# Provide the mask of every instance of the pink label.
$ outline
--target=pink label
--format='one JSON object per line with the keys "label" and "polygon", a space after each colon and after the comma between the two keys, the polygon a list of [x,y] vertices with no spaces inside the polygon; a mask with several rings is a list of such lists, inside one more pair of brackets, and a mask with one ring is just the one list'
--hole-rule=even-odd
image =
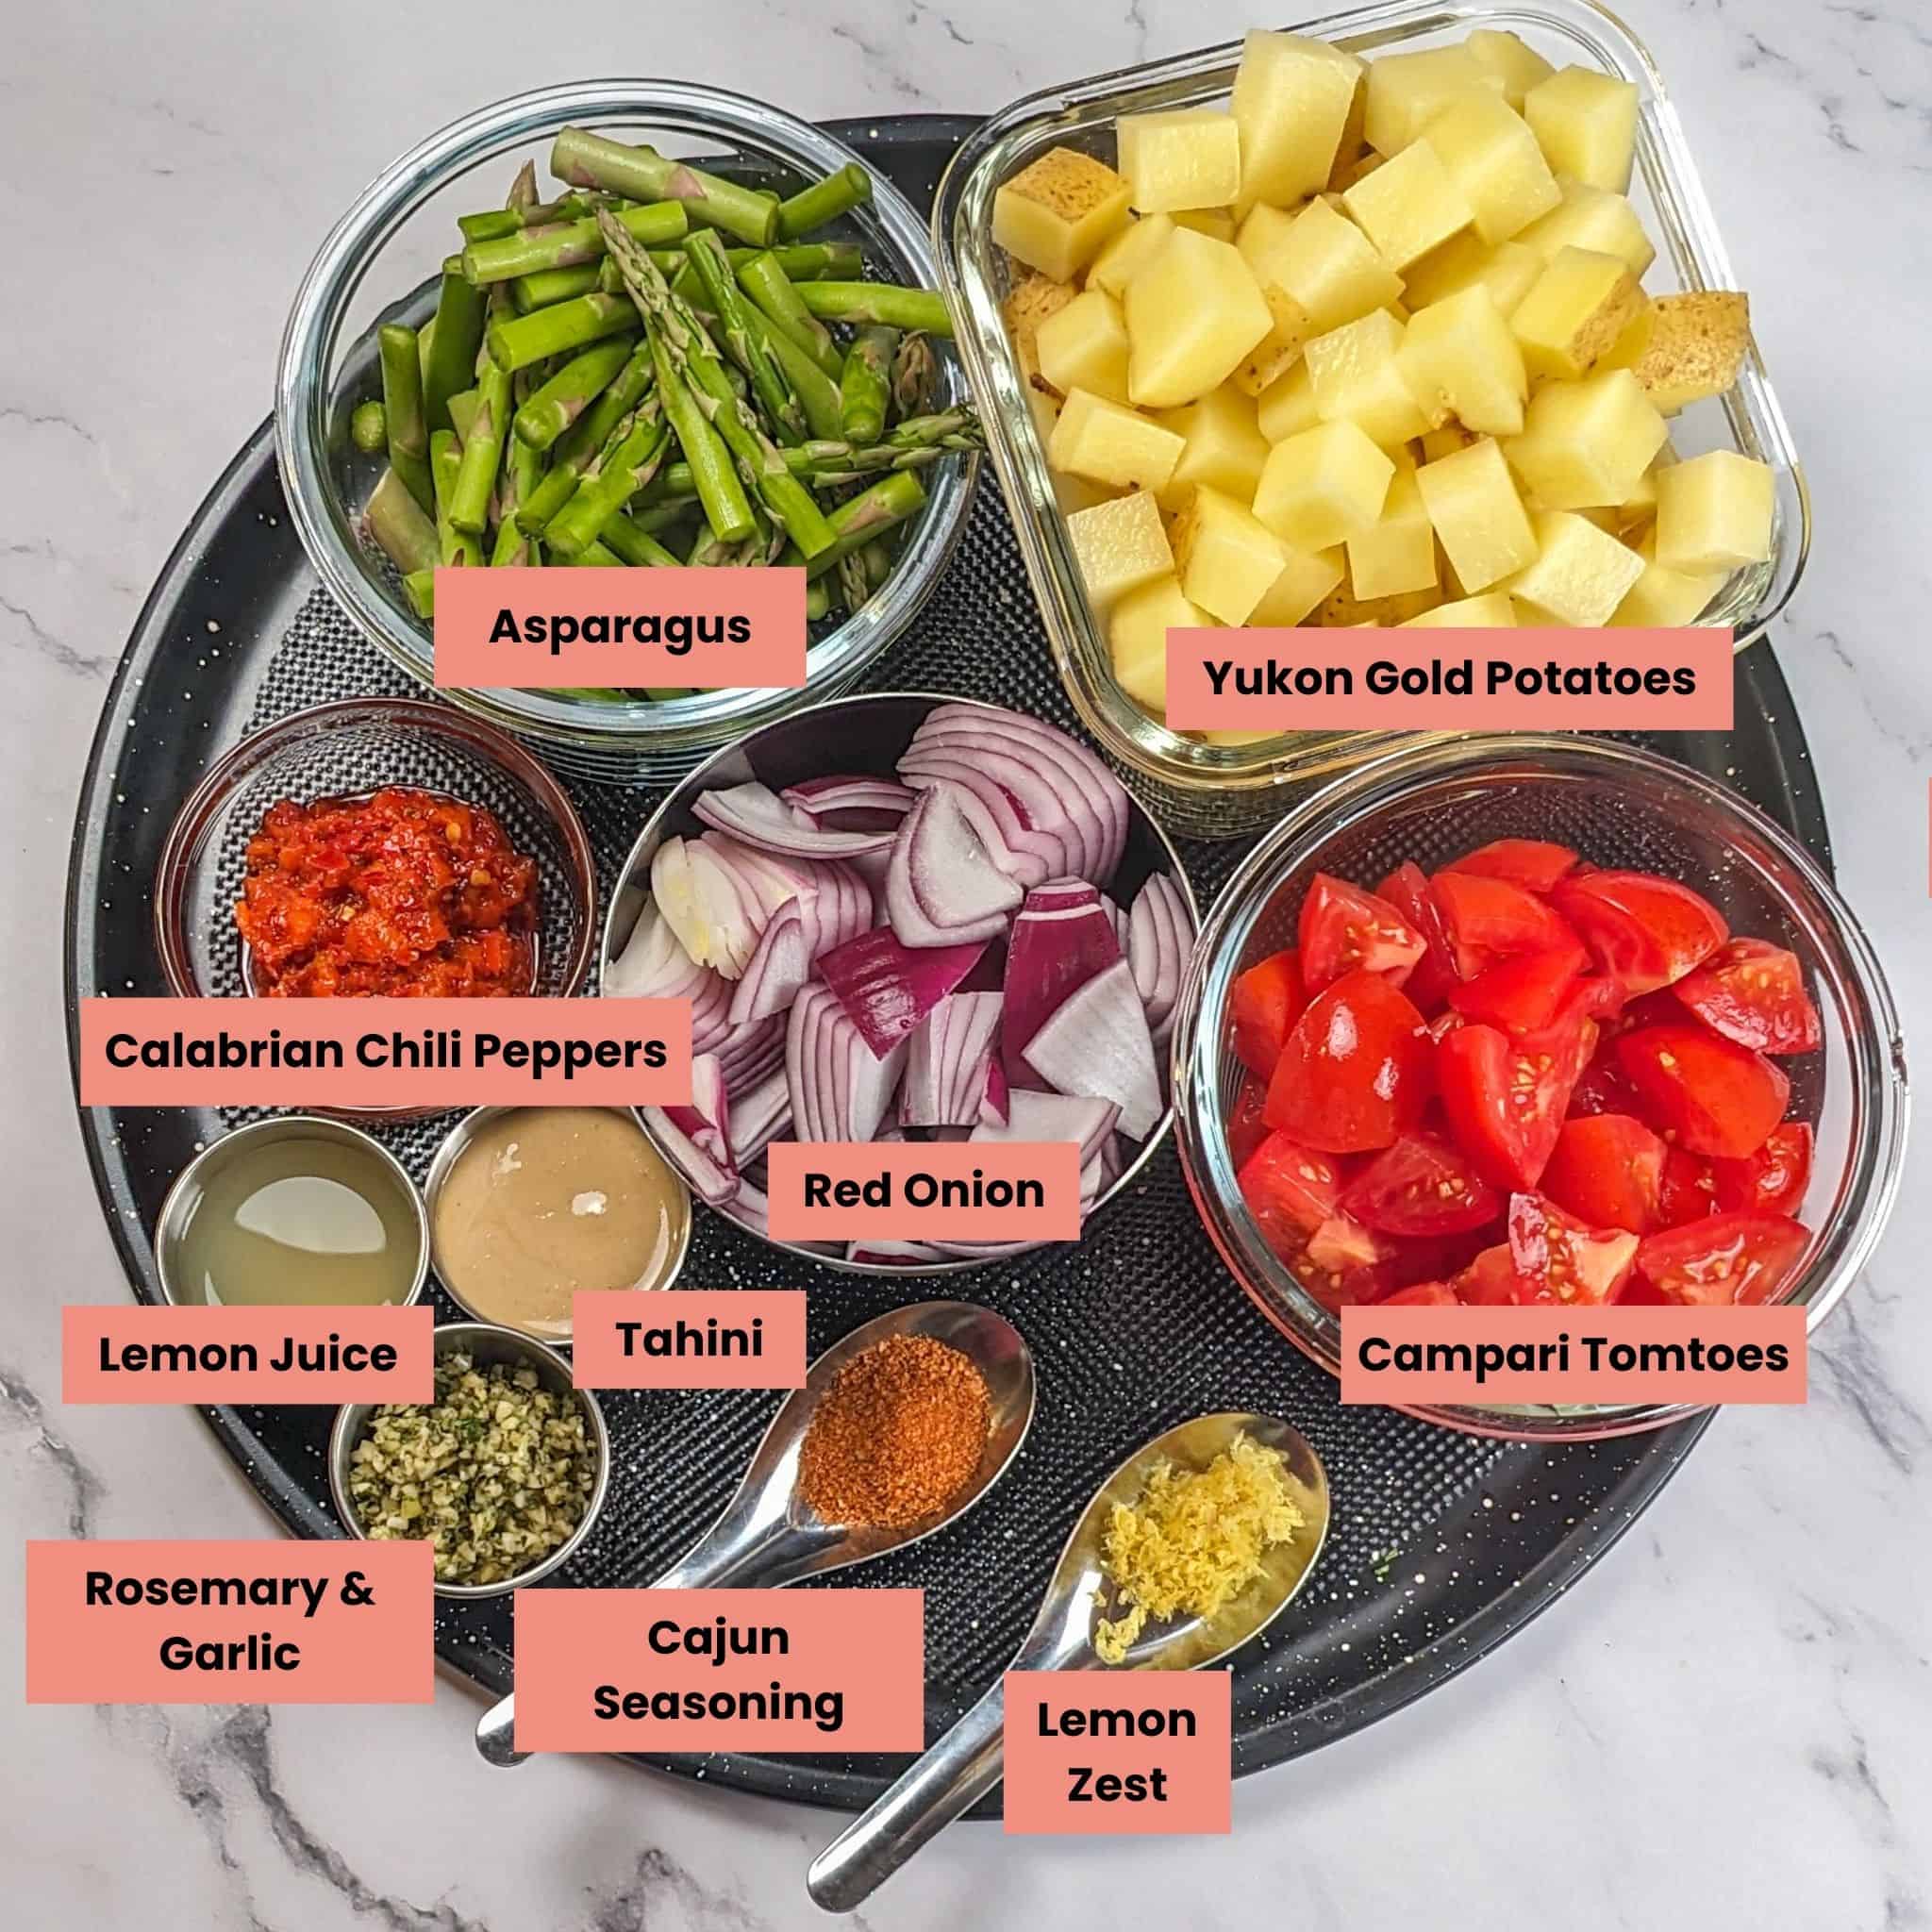
{"label": "pink label", "polygon": [[523,1751],[796,1752],[918,1751],[924,1744],[924,1591],[841,1588],[822,1591],[527,1589],[514,1592],[515,1745]]}
{"label": "pink label", "polygon": [[1807,1398],[1806,1310],[1801,1307],[1448,1307],[1355,1306],[1341,1309],[1341,1400],[1345,1404],[1478,1403],[1583,1403],[1803,1404]]}
{"label": "pink label", "polygon": [[718,1291],[675,1290],[661,1293],[601,1291],[579,1291],[573,1298],[573,1380],[579,1389],[723,1388],[795,1389],[806,1385],[808,1297],[803,1291]]}
{"label": "pink label", "polygon": [[1167,723],[1183,730],[1379,729],[1455,731],[1468,729],[1729,730],[1734,720],[1733,634],[1723,628],[1379,628],[1311,627],[1236,629],[1174,627],[1168,632]]}
{"label": "pink label", "polygon": [[874,1239],[984,1241],[1077,1240],[1080,1230],[1080,1157],[1076,1142],[845,1143],[777,1141],[768,1149],[768,1191],[771,1232],[784,1241]]}
{"label": "pink label", "polygon": [[570,567],[535,570],[482,570],[444,567],[435,573],[434,681],[443,689],[607,686],[624,688],[798,688],[807,676],[806,571],[801,567],[735,567],[688,570]]}
{"label": "pink label", "polygon": [[434,1682],[432,1551],[427,1541],[29,1541],[26,1546],[26,1702],[31,1703],[275,1704],[429,1703]]}
{"label": "pink label", "polygon": [[1193,1672],[1127,1671],[1008,1672],[1005,1683],[1005,1830],[1008,1834],[1228,1834],[1231,1829],[1231,1676],[1224,1670]]}
{"label": "pink label", "polygon": [[68,1403],[235,1403],[334,1404],[347,1401],[425,1403],[434,1399],[433,1311],[430,1307],[157,1307],[67,1306],[62,1309],[63,1400]]}
{"label": "pink label", "polygon": [[679,1105],[691,1098],[691,1017],[687,1000],[530,998],[486,999],[93,999],[81,1004],[80,1093],[85,1106],[262,1106],[277,1108],[453,1108],[496,1103],[599,1106]]}

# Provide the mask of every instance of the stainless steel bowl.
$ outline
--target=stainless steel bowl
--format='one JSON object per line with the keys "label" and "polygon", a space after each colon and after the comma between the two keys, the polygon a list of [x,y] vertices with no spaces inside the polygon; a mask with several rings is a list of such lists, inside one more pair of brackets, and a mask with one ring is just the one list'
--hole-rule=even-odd
{"label": "stainless steel bowl", "polygon": [[206,1146],[175,1179],[163,1202],[153,1237],[157,1276],[165,1301],[175,1306],[203,1306],[202,1302],[184,1294],[175,1275],[179,1245],[189,1221],[211,1176],[250,1148],[288,1140],[309,1140],[352,1146],[369,1154],[392,1181],[400,1197],[408,1204],[418,1232],[417,1253],[409,1290],[397,1305],[411,1305],[420,1299],[426,1282],[430,1245],[427,1215],[423,1196],[395,1157],[375,1138],[342,1122],[311,1115],[282,1115],[235,1129]]}
{"label": "stainless steel bowl", "polygon": [[[926,712],[938,707],[979,704],[976,700],[928,692],[891,692],[837,699],[773,724],[716,754],[679,782],[646,822],[618,876],[609,899],[599,955],[599,975],[621,954],[648,898],[650,862],[666,838],[693,835],[706,829],[691,808],[696,796],[707,790],[758,779],[774,790],[833,772],[888,776]],[[1181,860],[1160,825],[1129,792],[1129,832],[1114,887],[1135,886],[1154,872],[1167,872],[1180,887],[1197,930],[1201,918]],[[823,1247],[783,1241],[753,1226],[749,1230],[774,1248],[847,1272],[894,1277],[956,1274],[1017,1258],[1017,1253],[893,1266],[851,1261]],[[1088,1210],[1089,1224],[1138,1176],[1169,1133],[1174,1112],[1171,1102],[1133,1159]],[[675,1167],[673,1157],[653,1135],[654,1143]],[[991,713],[1006,708],[978,705]]]}
{"label": "stainless steel bowl", "polygon": [[[611,1457],[609,1437],[601,1407],[591,1391],[573,1388],[571,1364],[554,1349],[514,1329],[479,1321],[439,1325],[434,1335],[436,1358],[457,1350],[467,1352],[479,1366],[497,1363],[533,1366],[545,1387],[575,1401],[583,1414],[597,1463],[592,1487],[582,1519],[571,1536],[540,1562],[509,1577],[481,1586],[437,1582],[433,1587],[437,1597],[454,1601],[477,1601],[500,1596],[541,1580],[562,1566],[584,1541],[601,1514],[608,1496]],[[365,1537],[348,1494],[350,1455],[371,1423],[378,1403],[351,1403],[339,1408],[328,1440],[328,1470],[331,1493],[339,1517],[353,1537]]]}

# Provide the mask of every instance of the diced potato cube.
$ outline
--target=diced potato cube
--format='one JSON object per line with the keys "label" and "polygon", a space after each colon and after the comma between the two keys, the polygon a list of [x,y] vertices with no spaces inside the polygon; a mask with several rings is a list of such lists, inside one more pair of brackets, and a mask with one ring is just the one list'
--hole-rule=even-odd
{"label": "diced potato cube", "polygon": [[1054,147],[995,191],[992,239],[1022,263],[1063,283],[1073,280],[1127,218],[1131,192],[1125,178],[1093,158],[1073,149]]}
{"label": "diced potato cube", "polygon": [[1486,92],[1463,95],[1425,125],[1424,136],[1473,210],[1475,233],[1492,246],[1507,240],[1560,203],[1560,191],[1529,126],[1505,101]]}
{"label": "diced potato cube", "polygon": [[1520,113],[1527,92],[1556,72],[1552,65],[1512,32],[1477,27],[1465,36],[1464,45],[1474,59],[1501,79],[1504,97]]}
{"label": "diced potato cube", "polygon": [[1421,133],[1425,124],[1459,96],[1476,92],[1502,95],[1503,77],[1491,72],[1463,46],[1454,45],[1382,56],[1369,62],[1364,129],[1368,143],[1385,157],[1392,157],[1407,147]]}
{"label": "diced potato cube", "polygon": [[1310,552],[1283,542],[1282,548],[1286,562],[1247,620],[1250,626],[1291,626],[1299,624],[1343,581],[1346,556],[1340,545]]}
{"label": "diced potato cube", "polygon": [[1630,367],[1658,409],[1672,415],[1693,402],[1724,393],[1734,385],[1750,343],[1748,298],[1738,291],[1685,291],[1656,298],[1626,328],[1606,359],[1614,365]]}
{"label": "diced potato cube", "polygon": [[1438,419],[1446,409],[1468,428],[1491,435],[1514,435],[1522,429],[1528,384],[1523,359],[1511,329],[1484,285],[1480,283],[1416,311],[1407,328],[1397,358],[1402,375],[1427,416]]}
{"label": "diced potato cube", "polygon": [[1634,275],[1642,276],[1655,258],[1655,248],[1634,208],[1624,195],[1574,179],[1559,178],[1561,203],[1523,230],[1517,239],[1549,262],[1562,247],[1572,246],[1620,256]]}
{"label": "diced potato cube", "polygon": [[1320,190],[1329,178],[1362,75],[1363,64],[1357,57],[1327,42],[1288,33],[1257,30],[1247,33],[1232,92],[1231,111],[1240,130],[1242,200],[1247,204],[1262,202],[1284,206]]}
{"label": "diced potato cube", "polygon": [[1307,316],[1309,335],[1322,334],[1396,301],[1403,292],[1403,283],[1358,226],[1324,201],[1316,199],[1291,217],[1273,207],[1257,206],[1244,220],[1236,242],[1260,286],[1280,291]]}
{"label": "diced potato cube", "polygon": [[1119,299],[1131,277],[1151,260],[1173,231],[1174,222],[1167,214],[1153,214],[1131,220],[1095,257],[1086,275],[1086,286],[1101,289]]}
{"label": "diced potato cube", "polygon": [[1421,137],[1345,192],[1342,198],[1347,211],[1391,267],[1399,271],[1473,222],[1473,209],[1427,140]]}
{"label": "diced potato cube", "polygon": [[1225,109],[1188,108],[1123,115],[1117,123],[1118,168],[1131,186],[1132,207],[1143,213],[1224,208],[1234,202],[1241,190],[1241,149],[1238,124]]}
{"label": "diced potato cube", "polygon": [[1532,562],[1508,579],[1504,589],[1556,624],[1574,627],[1594,627],[1606,625],[1644,569],[1643,558],[1582,516],[1562,510],[1539,512],[1534,525],[1538,554]]}
{"label": "diced potato cube", "polygon": [[1256,424],[1265,442],[1273,444],[1315,425],[1321,421],[1307,363],[1299,360],[1256,399]]}
{"label": "diced potato cube", "polygon": [[1729,572],[1696,574],[1669,570],[1656,561],[1654,543],[1647,543],[1639,551],[1644,561],[1644,570],[1609,620],[1612,627],[1678,627],[1696,624],[1725,584]]}
{"label": "diced potato cube", "polygon": [[1130,696],[1153,712],[1164,711],[1167,675],[1166,634],[1170,627],[1211,627],[1212,619],[1184,595],[1174,575],[1163,575],[1121,598],[1108,623],[1108,640],[1115,678]]}
{"label": "diced potato cube", "polygon": [[1270,448],[1257,426],[1255,404],[1237,388],[1224,383],[1191,405],[1158,414],[1157,421],[1184,437],[1184,448],[1167,485],[1158,491],[1163,508],[1180,509],[1196,486],[1207,485],[1245,504],[1251,502]]}
{"label": "diced potato cube", "polygon": [[1629,371],[1605,371],[1576,382],[1554,382],[1540,390],[1528,406],[1523,433],[1505,443],[1505,456],[1541,508],[1571,510],[1615,508],[1631,497],[1667,437],[1666,425]]}
{"label": "diced potato cube", "polygon": [[1285,546],[1241,503],[1206,484],[1197,489],[1174,526],[1173,542],[1177,575],[1184,594],[1224,625],[1242,625],[1280,574],[1286,559]]}
{"label": "diced potato cube", "polygon": [[1510,316],[1510,324],[1530,374],[1556,378],[1576,378],[1591,369],[1616,342],[1633,318],[1644,308],[1647,298],[1621,257],[1568,245],[1558,250]]}
{"label": "diced potato cube", "polygon": [[1436,587],[1439,581],[1434,533],[1416,485],[1414,466],[1403,462],[1391,478],[1380,515],[1373,525],[1348,538],[1346,544],[1352,591],[1359,601]]}
{"label": "diced potato cube", "polygon": [[1634,541],[1630,533],[1641,526],[1654,523],[1657,507],[1657,476],[1660,470],[1678,460],[1675,451],[1667,439],[1627,497],[1616,507],[1620,532],[1629,541]]}
{"label": "diced potato cube", "polygon": [[1114,401],[1124,402],[1127,396],[1128,339],[1122,308],[1112,296],[1098,288],[1086,290],[1042,323],[1037,331],[1037,355],[1041,375],[1063,395],[1081,388]]}
{"label": "diced potato cube", "polygon": [[1158,254],[1126,286],[1124,310],[1130,344],[1128,382],[1130,397],[1141,407],[1168,408],[1192,401],[1224,381],[1273,325],[1269,308],[1245,261],[1234,246],[1177,226]]}
{"label": "diced potato cube", "polygon": [[1507,241],[1487,249],[1474,230],[1465,230],[1411,265],[1403,277],[1405,301],[1415,310],[1477,285],[1486,286],[1501,313],[1508,317],[1543,270],[1542,258],[1518,241]]}
{"label": "diced potato cube", "polygon": [[1262,291],[1273,319],[1269,331],[1237,367],[1230,381],[1251,399],[1259,396],[1301,360],[1307,342],[1315,332],[1305,311],[1280,289],[1270,285]]}
{"label": "diced potato cube", "polygon": [[1002,315],[1021,367],[1030,376],[1038,371],[1037,336],[1041,324],[1075,299],[1078,291],[1070,283],[1057,281],[1034,271],[1016,282],[1002,304]]}
{"label": "diced potato cube", "polygon": [[1426,511],[1464,592],[1477,593],[1529,564],[1537,555],[1536,537],[1498,443],[1486,438],[1464,449],[1424,464],[1416,475]]}
{"label": "diced potato cube", "polygon": [[1309,622],[1320,627],[1387,627],[1400,625],[1440,605],[1443,600],[1440,588],[1429,588],[1367,600],[1357,600],[1345,582],[1325,596]]}
{"label": "diced potato cube", "polygon": [[1306,355],[1316,408],[1324,422],[1353,421],[1385,449],[1422,435],[1444,411],[1427,414],[1407,379],[1399,357],[1406,330],[1387,310],[1378,310],[1309,341]]}
{"label": "diced potato cube", "polygon": [[1333,420],[1291,437],[1272,447],[1252,504],[1255,515],[1273,533],[1293,546],[1310,551],[1329,548],[1368,526],[1379,516],[1394,469],[1393,461],[1353,422]]}
{"label": "diced potato cube", "polygon": [[1768,465],[1728,450],[1716,450],[1670,466],[1657,473],[1656,559],[1666,568],[1690,574],[1726,572],[1767,559],[1771,554],[1774,501],[1774,478]]}
{"label": "diced potato cube", "polygon": [[1076,388],[1067,398],[1049,441],[1047,456],[1054,468],[1118,488],[1158,491],[1166,483],[1184,447],[1182,437],[1131,408]]}
{"label": "diced potato cube", "polygon": [[1118,598],[1174,570],[1174,559],[1168,534],[1153,494],[1136,491],[1080,510],[1067,517],[1067,528],[1089,595],[1097,609],[1104,610]]}
{"label": "diced potato cube", "polygon": [[1404,621],[1402,627],[1517,627],[1515,608],[1508,595],[1499,591],[1490,591],[1474,596],[1443,603],[1433,609]]}
{"label": "diced potato cube", "polygon": [[1630,182],[1639,105],[1636,85],[1591,69],[1570,65],[1528,91],[1522,110],[1553,170],[1600,189],[1625,193]]}

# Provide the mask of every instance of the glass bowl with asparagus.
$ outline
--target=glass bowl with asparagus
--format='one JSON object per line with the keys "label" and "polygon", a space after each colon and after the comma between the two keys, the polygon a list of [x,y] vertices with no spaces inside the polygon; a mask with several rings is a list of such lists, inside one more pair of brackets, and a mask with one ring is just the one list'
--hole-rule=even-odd
{"label": "glass bowl with asparagus", "polygon": [[595,780],[664,783],[741,735],[845,690],[907,628],[939,578],[963,525],[981,436],[952,346],[924,221],[899,192],[831,135],[768,106],[721,91],[665,80],[608,80],[541,90],[480,109],[434,135],[383,172],[336,225],[303,280],[281,346],[276,447],[292,515],[317,574],[364,633],[415,677],[429,683],[435,567],[699,568],[722,564],[805,564],[810,628],[808,684],[796,691],[495,691],[448,693],[455,702],[540,744],[558,767]]}

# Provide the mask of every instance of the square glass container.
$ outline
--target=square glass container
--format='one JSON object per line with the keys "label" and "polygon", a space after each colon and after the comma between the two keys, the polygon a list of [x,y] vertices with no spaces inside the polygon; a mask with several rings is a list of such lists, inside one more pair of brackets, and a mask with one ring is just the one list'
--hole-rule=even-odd
{"label": "square glass container", "polygon": [[[1226,103],[1241,48],[1233,42],[1033,94],[993,116],[959,148],[939,188],[932,225],[941,281],[958,322],[958,341],[1065,689],[1100,747],[1174,830],[1204,837],[1242,837],[1277,816],[1293,788],[1435,734],[1301,730],[1238,746],[1209,745],[1178,734],[1143,710],[1114,680],[1105,629],[1089,604],[1000,307],[1010,283],[1008,259],[991,240],[993,197],[1000,185],[1057,144],[1115,160],[1115,125],[1122,114]],[[1615,17],[1589,0],[1538,0],[1498,8],[1391,1],[1292,25],[1291,31],[1332,41],[1364,57],[1449,42],[1477,26],[1512,30],[1555,65],[1589,65],[1636,84],[1641,101],[1630,198],[1658,251],[1645,280],[1651,293],[1749,287],[1734,276],[1675,112],[1649,53]],[[1672,419],[1673,441],[1681,456],[1724,446],[1766,462],[1774,478],[1772,558],[1735,574],[1700,622],[1732,627],[1740,649],[1757,638],[1790,598],[1809,543],[1809,501],[1782,412],[1755,345],[1732,391]]]}

